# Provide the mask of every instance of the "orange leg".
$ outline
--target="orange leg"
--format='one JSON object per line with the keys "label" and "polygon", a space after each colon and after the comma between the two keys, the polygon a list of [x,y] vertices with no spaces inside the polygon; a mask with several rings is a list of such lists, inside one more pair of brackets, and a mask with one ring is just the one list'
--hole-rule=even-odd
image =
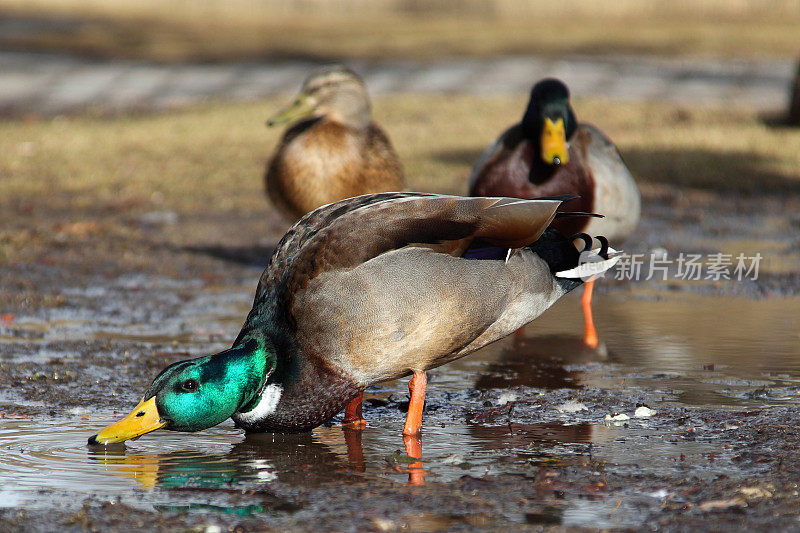
{"label": "orange leg", "polygon": [[362,440],[362,431],[359,429],[354,429],[344,426],[343,430],[348,456],[348,462],[351,469],[357,472],[365,472],[365,461],[363,453]]}
{"label": "orange leg", "polygon": [[591,348],[596,348],[599,342],[597,332],[594,325],[591,303],[594,284],[596,280],[592,279],[584,283],[584,290],[582,298],[582,304],[585,322],[584,343]]}
{"label": "orange leg", "polygon": [[342,425],[347,428],[354,429],[363,430],[367,424],[365,419],[363,418],[362,413],[363,393],[361,393],[348,404],[345,409],[345,417]]}
{"label": "orange leg", "polygon": [[421,429],[422,417],[426,388],[427,378],[425,373],[415,371],[408,385],[411,396],[406,420],[403,431],[403,435],[418,435]]}
{"label": "orange leg", "polygon": [[[418,435],[404,435],[403,439],[407,455],[413,459],[421,459],[422,453],[420,439]],[[422,460],[409,464],[408,468],[409,478],[408,485],[423,485],[426,474],[423,468]]]}

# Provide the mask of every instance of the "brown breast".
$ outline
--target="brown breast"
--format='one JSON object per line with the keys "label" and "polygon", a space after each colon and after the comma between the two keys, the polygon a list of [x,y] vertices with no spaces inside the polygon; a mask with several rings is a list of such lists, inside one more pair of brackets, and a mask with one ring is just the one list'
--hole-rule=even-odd
{"label": "brown breast", "polygon": [[323,119],[303,126],[290,128],[269,163],[265,177],[267,192],[274,204],[292,218],[297,219],[321,205],[368,193],[403,189],[403,174],[399,161],[388,140],[380,129],[372,123],[365,131],[356,130],[335,122]]}
{"label": "brown breast", "polygon": [[[539,170],[539,166],[533,163],[538,154],[538,148],[530,141],[522,136],[520,128],[511,128],[504,136],[502,149],[481,168],[470,192],[471,196],[504,196],[528,199],[571,194],[581,197],[561,206],[558,211],[565,212],[584,211],[591,212],[594,204],[595,184],[591,171],[586,164],[586,139],[580,128],[571,140],[569,150],[570,159],[568,163],[559,167],[550,176]],[[568,236],[584,230],[588,225],[590,219],[586,217],[560,218],[551,225]]]}

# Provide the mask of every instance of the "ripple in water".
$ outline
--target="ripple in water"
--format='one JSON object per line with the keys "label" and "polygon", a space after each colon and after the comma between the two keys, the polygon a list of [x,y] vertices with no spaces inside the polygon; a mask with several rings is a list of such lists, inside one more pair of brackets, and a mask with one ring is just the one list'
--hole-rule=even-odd
{"label": "ripple in water", "polygon": [[[343,432],[340,427],[319,428],[312,433],[287,435],[273,434],[244,435],[229,424],[195,434],[159,432],[126,445],[88,447],[86,437],[107,421],[79,421],[6,420],[0,432],[0,506],[51,506],[55,500],[74,505],[87,496],[111,497],[136,495],[141,504],[167,502],[175,496],[210,490],[234,493],[246,489],[258,489],[275,482],[307,487],[362,476],[390,478],[404,484],[407,475],[404,461],[396,462],[402,443],[398,421],[391,417],[385,424],[379,420],[362,434]],[[467,474],[483,475],[490,464],[498,470],[495,454],[500,449],[521,451],[543,445],[553,446],[563,443],[583,443],[593,440],[593,428],[587,424],[569,425],[548,423],[529,426],[515,425],[514,429],[455,424],[440,428],[424,436],[422,449],[426,472],[443,483]]]}
{"label": "ripple in water", "polygon": [[[117,494],[132,488],[151,489],[157,484],[166,486],[173,485],[217,486],[233,484],[237,482],[268,478],[273,475],[269,464],[239,464],[236,460],[225,455],[241,438],[241,433],[231,428],[217,428],[204,432],[202,438],[187,439],[185,435],[167,433],[149,441],[138,441],[134,451],[122,445],[115,447],[87,447],[86,440],[93,427],[104,425],[97,422],[79,426],[72,422],[26,421],[5,421],[0,431],[0,507],[21,505],[34,506],[41,500],[36,495],[42,490],[57,492],[103,495]],[[209,454],[210,449],[220,454]],[[45,500],[41,505],[49,505]]]}

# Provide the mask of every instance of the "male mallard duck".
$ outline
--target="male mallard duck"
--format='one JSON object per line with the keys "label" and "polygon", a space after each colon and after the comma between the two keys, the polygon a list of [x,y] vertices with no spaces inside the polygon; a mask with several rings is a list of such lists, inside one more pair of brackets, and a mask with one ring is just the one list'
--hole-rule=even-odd
{"label": "male mallard duck", "polygon": [[427,370],[474,352],[536,318],[562,296],[581,283],[580,277],[609,268],[615,261],[607,258],[607,242],[598,254],[605,259],[580,265],[576,246],[549,226],[561,201],[461,197],[416,193],[383,193],[357,197],[326,205],[305,216],[285,234],[261,277],[253,306],[232,348],[213,355],[171,364],[156,377],[130,415],[89,438],[91,444],[120,442],[160,428],[178,431],[199,431],[231,418],[247,432],[311,430],[347,406],[345,423],[361,429],[361,394],[369,385],[410,375],[411,400],[403,434],[412,435],[419,433]]}
{"label": "male mallard duck", "polygon": [[346,198],[369,193],[401,190],[405,188],[402,166],[386,134],[371,120],[370,103],[364,82],[357,74],[340,66],[327,66],[316,71],[307,78],[299,95],[291,105],[268,120],[269,127],[295,121],[287,130],[268,164],[265,176],[266,191],[272,202],[287,216],[295,220],[319,206]]}
{"label": "male mallard duck", "polygon": [[[562,211],[583,211],[603,213],[604,218],[573,217],[556,220],[553,226],[568,235],[577,232],[601,233],[616,243],[627,238],[637,225],[640,215],[640,196],[634,180],[615,146],[602,132],[592,125],[578,122],[569,100],[569,92],[565,84],[549,77],[533,85],[529,103],[521,122],[507,129],[478,159],[471,174],[469,194],[475,196],[504,196],[530,199],[569,194],[579,195],[580,199],[564,205]],[[594,281],[590,279],[585,286],[583,300],[586,345],[596,347],[598,342],[591,311],[591,298]]]}

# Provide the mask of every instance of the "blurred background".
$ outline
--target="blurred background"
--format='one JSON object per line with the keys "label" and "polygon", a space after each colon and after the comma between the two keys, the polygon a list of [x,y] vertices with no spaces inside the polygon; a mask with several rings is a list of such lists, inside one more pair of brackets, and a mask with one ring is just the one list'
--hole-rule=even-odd
{"label": "blurred background", "polygon": [[[386,129],[407,171],[409,189],[466,194],[468,172],[483,149],[523,114],[531,84],[545,76],[558,76],[569,85],[579,120],[596,124],[616,143],[643,190],[645,231],[635,239],[646,247],[681,248],[678,236],[667,243],[648,222],[675,212],[679,200],[695,206],[752,195],[748,207],[760,212],[753,198],[784,202],[800,189],[800,133],[792,125],[800,120],[796,59],[800,56],[800,3],[795,0],[621,0],[616,2],[489,0],[341,0],[169,0],[0,0],[0,219],[0,260],[34,262],[51,253],[53,240],[79,240],[100,255],[99,245],[135,235],[181,247],[262,244],[255,263],[264,263],[263,253],[289,225],[271,209],[263,193],[264,165],[282,133],[280,128],[264,128],[264,120],[285,105],[311,70],[330,61],[343,62],[363,76],[372,95],[375,121]],[[788,220],[769,229],[774,238],[794,228]],[[772,261],[779,273],[787,273],[786,260]]]}
{"label": "blurred background", "polygon": [[[40,257],[50,237],[89,239],[140,230],[125,221],[142,219],[147,230],[170,228],[163,238],[189,247],[235,233],[242,243],[271,243],[288,225],[270,209],[263,192],[263,168],[282,131],[263,127],[265,119],[288,102],[309,72],[322,63],[343,62],[363,76],[372,95],[375,120],[386,129],[405,166],[410,189],[465,194],[470,166],[499,133],[522,117],[531,84],[545,76],[558,76],[571,87],[579,120],[595,123],[615,141],[640,185],[651,220],[675,199],[688,198],[698,206],[710,198],[744,198],[743,193],[776,200],[800,191],[800,132],[797,62],[800,51],[800,4],[795,0],[622,0],[608,4],[591,1],[451,0],[296,0],[123,1],[119,0],[0,0],[0,190],[4,207],[0,229],[0,256],[12,261]],[[249,229],[259,220],[257,236],[227,227],[235,211]],[[644,232],[638,241],[656,240]]]}
{"label": "blurred background", "polygon": [[790,58],[798,54],[797,29],[800,7],[794,0],[644,0],[622,0],[603,4],[588,0],[566,0],[559,2],[512,0],[227,0],[183,0],[126,2],[121,0],[2,0],[2,46],[7,49],[72,52],[107,58],[122,57],[163,61],[292,58],[332,59],[387,58],[427,59],[457,56],[483,57],[501,54],[553,55],[614,53],[761,59]]}
{"label": "blurred background", "polygon": [[[36,249],[32,235],[52,234],[63,220],[29,219],[32,204],[68,209],[79,237],[120,225],[113,217],[165,211],[156,225],[195,218],[199,225],[233,211],[267,221],[267,241],[287,228],[281,218],[272,216],[263,193],[263,168],[282,131],[264,128],[264,120],[285,104],[313,67],[333,61],[344,62],[363,76],[374,99],[374,119],[386,129],[405,166],[411,189],[464,194],[469,169],[483,149],[522,115],[531,85],[542,76],[560,76],[571,88],[579,120],[595,123],[616,142],[655,212],[666,193],[683,195],[703,191],[724,194],[797,192],[800,181],[800,133],[790,125],[800,122],[797,69],[800,52],[800,4],[795,0],[622,0],[608,4],[591,1],[451,0],[284,0],[123,1],[119,0],[0,0],[0,185],[5,208],[0,253],[11,259]],[[198,234],[181,224],[190,241]],[[126,206],[108,211],[102,205]]]}
{"label": "blurred background", "polygon": [[[377,119],[387,125],[413,176],[439,174],[445,191],[460,191],[453,162],[469,165],[479,151],[503,128],[518,119],[524,106],[524,95],[534,81],[549,74],[563,78],[577,97],[591,100],[579,106],[579,118],[599,123],[621,147],[642,179],[714,185],[731,173],[734,160],[772,189],[795,177],[800,166],[793,136],[761,127],[800,122],[800,96],[791,97],[800,47],[800,3],[793,0],[732,0],[620,1],[607,5],[588,0],[544,1],[496,0],[340,0],[227,0],[182,1],[0,0],[0,114],[25,120],[82,113],[102,116],[181,109],[210,102],[262,102],[258,112],[266,118],[277,104],[263,99],[296,91],[305,75],[320,62],[343,61],[365,76],[370,91],[378,97],[393,93],[392,103],[376,106]],[[420,160],[419,129],[408,139],[402,129],[410,122],[422,127],[428,121],[427,129],[446,126],[459,132],[442,140],[439,161]],[[263,130],[257,120],[235,123],[253,144],[249,153],[267,155],[277,132]],[[649,122],[677,122],[700,131],[676,136]],[[453,113],[476,109],[469,95],[483,95],[484,113]],[[42,144],[33,141],[4,153],[27,152]],[[412,101],[444,93],[458,96],[439,101]],[[608,101],[632,103],[619,108],[606,108]],[[709,133],[722,129],[729,132],[725,140]],[[644,149],[660,157],[649,165]],[[707,113],[713,107],[726,109],[726,113]],[[223,108],[205,108],[203,112],[222,112]],[[229,106],[228,114],[244,109]]]}

